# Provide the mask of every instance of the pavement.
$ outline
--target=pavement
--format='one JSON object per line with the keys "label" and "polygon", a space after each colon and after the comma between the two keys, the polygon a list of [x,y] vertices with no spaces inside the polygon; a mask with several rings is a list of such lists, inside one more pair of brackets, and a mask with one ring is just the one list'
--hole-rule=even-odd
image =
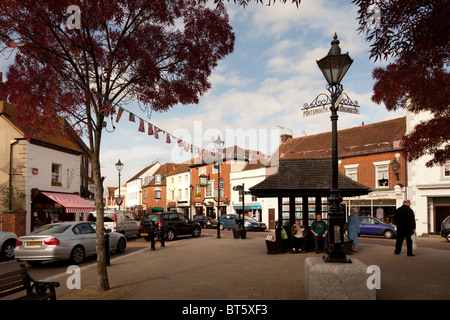
{"label": "pavement", "polygon": [[[295,254],[287,253],[275,255],[267,253],[264,237],[248,232],[247,239],[234,239],[228,234],[219,239],[212,235],[203,235],[199,238],[181,239],[166,243],[166,248],[157,243],[156,250],[151,251],[149,241],[148,246],[126,255],[113,255],[108,270],[108,277],[111,289],[102,293],[96,291],[97,271],[96,264],[82,267],[80,273],[81,289],[69,289],[67,281],[71,274],[66,273],[53,276],[44,280],[60,281],[61,285],[57,290],[58,300],[185,300],[193,301],[218,300],[275,300],[282,301],[305,300],[304,275],[304,262],[307,257],[315,257],[324,255],[313,253]],[[419,246],[415,251],[416,257],[406,257],[406,246],[400,255],[394,255],[392,246],[373,244],[365,244],[360,241],[359,252],[348,256],[351,259],[357,259],[366,264],[379,266],[381,271],[381,289],[377,289],[376,300],[450,300],[450,250],[442,250]],[[424,241],[434,241],[425,237]]]}

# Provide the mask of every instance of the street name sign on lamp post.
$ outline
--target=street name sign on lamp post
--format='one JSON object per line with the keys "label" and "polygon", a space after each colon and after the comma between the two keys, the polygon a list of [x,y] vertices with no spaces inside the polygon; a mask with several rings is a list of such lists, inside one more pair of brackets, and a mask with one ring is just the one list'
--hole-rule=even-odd
{"label": "street name sign on lamp post", "polygon": [[[329,95],[323,93],[318,96],[309,104],[304,104],[302,111],[302,116],[305,117],[311,116],[319,114],[327,113],[331,112],[332,100]],[[360,110],[357,101],[352,101],[343,91],[334,103],[337,107],[337,111],[342,112],[356,114],[360,114]]]}

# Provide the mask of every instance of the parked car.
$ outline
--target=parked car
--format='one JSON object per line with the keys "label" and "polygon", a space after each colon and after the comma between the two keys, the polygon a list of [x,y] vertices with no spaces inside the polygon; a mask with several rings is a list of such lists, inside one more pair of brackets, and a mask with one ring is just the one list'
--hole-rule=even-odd
{"label": "parked car", "polygon": [[[71,264],[79,264],[88,256],[96,255],[96,224],[93,222],[63,222],[61,223],[54,223],[45,225],[35,230],[28,235],[19,237],[14,252],[15,257],[19,262],[24,260],[31,265],[40,265],[43,261],[64,260],[69,260]],[[124,235],[116,232],[109,232],[109,245],[110,251],[114,251],[120,253],[125,251],[127,244],[126,239]]]}
{"label": "parked car", "polygon": [[0,232],[0,260],[9,260],[14,258],[14,249],[16,244],[17,238],[16,234],[11,232]]}
{"label": "parked car", "polygon": [[450,242],[450,216],[448,216],[443,222],[441,226],[441,236],[443,236],[445,238]]}
{"label": "parked car", "polygon": [[193,220],[200,224],[202,227],[203,228],[217,228],[218,222],[217,220],[212,218],[208,216],[196,215]]}
{"label": "parked car", "polygon": [[159,212],[157,213],[151,213],[145,216],[141,223],[141,227],[139,231],[140,235],[144,237],[145,240],[149,241],[151,240],[150,235],[151,228],[154,227],[156,231],[160,231],[162,226],[164,229],[165,240],[171,241],[179,236],[186,236],[199,237],[201,234],[201,230],[202,228],[200,224],[193,220],[189,219],[181,213],[175,212]]}
{"label": "parked car", "polygon": [[[226,229],[234,230],[232,229],[238,229],[241,218],[239,215],[235,214],[226,214],[220,218],[220,228],[221,230]],[[256,219],[246,216],[244,218],[244,229],[250,231],[262,231],[264,230],[268,227],[263,223],[258,222]]]}
{"label": "parked car", "polygon": [[[251,217],[245,216],[245,227],[248,231],[247,226],[247,221],[252,223],[254,225],[255,221],[258,225],[258,229],[255,231],[265,231],[267,229],[267,225],[265,223],[257,221],[255,218]],[[252,228],[254,228],[253,226]]]}
{"label": "parked car", "polygon": [[[121,233],[127,237],[135,236],[139,236],[139,230],[141,222],[140,218],[134,212],[126,210],[120,210],[116,211],[110,210],[104,210],[104,225],[106,229],[110,229],[112,231]],[[96,222],[96,217],[97,213],[95,211],[88,214],[87,221]]]}
{"label": "parked car", "polygon": [[378,219],[373,217],[363,216],[359,216],[360,224],[360,235],[379,235],[383,236],[388,239],[394,238],[396,236],[397,230],[395,226],[390,224],[385,223]]}

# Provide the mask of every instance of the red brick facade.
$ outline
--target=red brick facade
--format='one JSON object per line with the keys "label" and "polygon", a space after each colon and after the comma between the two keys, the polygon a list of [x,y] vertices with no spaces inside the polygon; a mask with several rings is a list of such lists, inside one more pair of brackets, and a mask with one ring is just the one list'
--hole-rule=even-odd
{"label": "red brick facade", "polygon": [[24,211],[4,211],[1,213],[2,221],[2,231],[7,232],[11,232],[15,233],[18,237],[22,236],[26,234],[26,212]]}

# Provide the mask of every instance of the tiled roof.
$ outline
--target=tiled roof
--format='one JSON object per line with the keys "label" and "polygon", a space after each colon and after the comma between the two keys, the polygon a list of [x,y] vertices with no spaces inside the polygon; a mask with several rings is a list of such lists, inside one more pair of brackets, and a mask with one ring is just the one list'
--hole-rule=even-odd
{"label": "tiled roof", "polygon": [[157,169],[157,171],[152,175],[154,176],[158,175],[158,174],[162,176],[161,182],[156,184],[155,179],[152,179],[151,182],[146,185],[145,186],[145,187],[154,186],[159,186],[166,185],[166,176],[168,176],[177,166],[177,164],[173,163],[168,163],[161,165],[161,167]]}
{"label": "tiled roof", "polygon": [[140,171],[135,175],[126,182],[128,183],[132,181],[137,179],[138,178],[145,172],[158,163],[160,162],[156,162],[146,167]]}
{"label": "tiled roof", "polygon": [[[338,156],[342,157],[390,151],[398,149],[394,147],[394,143],[402,139],[406,132],[406,117],[402,117],[396,119],[379,122],[342,130],[338,130]],[[287,141],[281,144],[278,151],[280,159],[313,158],[331,157],[331,146],[332,142],[331,131],[313,135],[287,139]]]}
{"label": "tiled roof", "polygon": [[[26,138],[32,143],[46,147],[59,147],[62,151],[66,150],[70,152],[74,152],[78,154],[82,152],[81,148],[79,147],[72,141],[72,137],[64,130],[65,122],[64,118],[60,117],[61,119],[61,130],[54,129],[51,134],[42,135],[34,134]],[[23,137],[26,137],[26,132],[29,132],[29,130],[21,125],[17,118],[17,108],[2,100],[0,103],[0,117],[2,117],[13,126],[21,133]]]}
{"label": "tiled roof", "polygon": [[[317,159],[296,159],[280,160],[278,169],[276,173],[268,177],[263,181],[249,189],[253,195],[260,197],[290,196],[328,196],[332,185],[332,162],[330,158]],[[341,196],[350,196],[363,195],[369,193],[369,188],[351,179],[339,172],[338,179],[338,185],[341,190]]]}

